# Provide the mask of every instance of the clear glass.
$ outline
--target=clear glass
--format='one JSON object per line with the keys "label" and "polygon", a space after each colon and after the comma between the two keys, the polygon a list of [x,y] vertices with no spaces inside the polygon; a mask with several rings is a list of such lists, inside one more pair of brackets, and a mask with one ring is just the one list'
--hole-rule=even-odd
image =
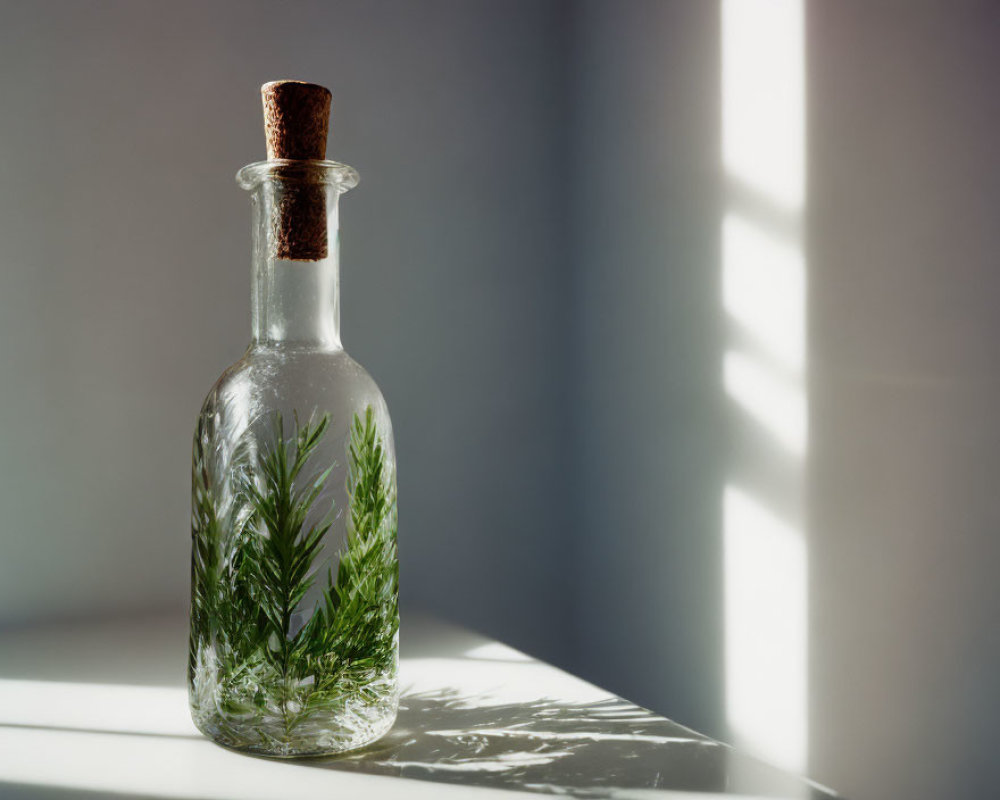
{"label": "clear glass", "polygon": [[[323,755],[362,747],[384,734],[392,725],[397,710],[398,568],[396,545],[396,468],[390,418],[381,393],[369,374],[342,349],[339,327],[338,201],[341,194],[356,184],[358,175],[345,165],[322,161],[271,161],[248,165],[236,177],[252,197],[252,340],[244,356],[224,373],[207,396],[197,424],[193,452],[192,595],[188,694],[195,723],[207,736],[228,747],[271,756]],[[317,215],[321,221],[308,230],[307,237],[324,239],[322,256],[295,260],[280,258],[290,215]]]}

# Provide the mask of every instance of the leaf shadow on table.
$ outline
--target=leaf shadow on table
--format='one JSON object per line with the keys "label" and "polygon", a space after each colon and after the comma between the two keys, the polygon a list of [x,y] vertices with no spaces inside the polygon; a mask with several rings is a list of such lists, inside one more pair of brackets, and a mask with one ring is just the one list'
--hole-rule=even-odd
{"label": "leaf shadow on table", "polygon": [[801,781],[753,760],[740,757],[740,780],[734,781],[734,751],[655,714],[615,698],[579,704],[541,699],[535,702],[499,704],[486,697],[464,696],[456,690],[404,693],[395,727],[383,739],[366,749],[340,757],[299,762],[318,767],[449,783],[594,798],[612,798],[634,794],[628,790],[682,790],[694,792],[752,791],[759,796],[812,797]]}

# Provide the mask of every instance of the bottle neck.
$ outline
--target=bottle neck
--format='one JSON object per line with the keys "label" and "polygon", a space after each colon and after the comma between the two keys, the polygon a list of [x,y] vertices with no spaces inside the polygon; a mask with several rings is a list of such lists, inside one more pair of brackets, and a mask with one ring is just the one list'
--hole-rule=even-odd
{"label": "bottle neck", "polygon": [[317,197],[310,195],[314,206],[306,210],[307,235],[312,239],[319,238],[322,244],[321,252],[309,252],[306,259],[284,258],[302,242],[292,238],[303,230],[302,217],[288,215],[302,211],[302,195],[291,197],[298,202],[288,203],[292,189],[277,180],[264,180],[252,192],[254,213],[251,292],[252,344],[254,348],[290,347],[325,350],[341,350],[340,328],[338,192],[332,187]]}

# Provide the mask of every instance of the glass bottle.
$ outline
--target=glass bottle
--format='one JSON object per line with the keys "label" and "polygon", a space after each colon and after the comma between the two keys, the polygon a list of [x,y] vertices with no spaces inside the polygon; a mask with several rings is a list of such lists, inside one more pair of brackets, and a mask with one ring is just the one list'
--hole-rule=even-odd
{"label": "glass bottle", "polygon": [[328,160],[277,160],[249,164],[236,177],[252,198],[252,340],[244,356],[221,376],[209,393],[198,420],[193,450],[192,591],[189,672],[189,693],[193,719],[206,735],[227,747],[274,756],[318,755],[358,748],[375,740],[390,728],[397,710],[398,574],[396,543],[396,466],[390,419],[382,394],[368,373],[346,353],[340,341],[338,204],[340,195],[358,183],[354,169]]}

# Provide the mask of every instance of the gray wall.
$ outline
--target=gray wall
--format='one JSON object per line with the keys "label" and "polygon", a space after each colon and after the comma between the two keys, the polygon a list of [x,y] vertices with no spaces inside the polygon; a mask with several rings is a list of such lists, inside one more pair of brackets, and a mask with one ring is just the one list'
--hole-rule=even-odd
{"label": "gray wall", "polygon": [[0,12],[0,109],[0,238],[4,250],[0,276],[0,507],[4,509],[0,566],[0,622],[185,606],[188,588],[190,435],[202,398],[220,372],[241,354],[249,335],[249,202],[232,179],[237,168],[264,155],[258,84],[284,76],[326,83],[335,94],[330,155],[359,168],[363,184],[343,202],[343,341],[381,384],[394,416],[399,458],[404,600],[493,631],[547,656],[566,652],[569,572],[560,568],[568,482],[563,461],[566,311],[561,152],[564,110],[561,6],[553,2],[297,3],[57,3],[4,5]]}
{"label": "gray wall", "polygon": [[697,728],[723,736],[721,684],[722,672],[720,494],[722,400],[718,382],[720,337],[718,249],[719,213],[718,8],[712,3],[647,1],[630,3],[588,2],[581,5],[576,24],[574,75],[574,263],[578,270],[573,360],[578,389],[574,406],[579,498],[575,528],[581,577],[576,589],[579,666],[589,678]]}

